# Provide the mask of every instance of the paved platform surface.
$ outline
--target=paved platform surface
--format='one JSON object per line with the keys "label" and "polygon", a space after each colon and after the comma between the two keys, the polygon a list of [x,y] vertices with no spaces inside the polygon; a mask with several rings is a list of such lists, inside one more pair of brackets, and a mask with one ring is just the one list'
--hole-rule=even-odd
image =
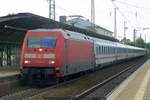
{"label": "paved platform surface", "polygon": [[17,75],[19,74],[19,69],[17,69],[11,68],[13,69],[9,68],[0,68],[0,79],[3,78]]}
{"label": "paved platform surface", "polygon": [[128,78],[119,86],[108,96],[107,100],[150,100],[150,59],[148,60],[146,60],[148,61],[144,64],[135,72]]}
{"label": "paved platform surface", "polygon": [[0,71],[0,78],[2,78],[12,76],[20,74],[19,73],[19,71],[8,71],[10,72],[6,71]]}

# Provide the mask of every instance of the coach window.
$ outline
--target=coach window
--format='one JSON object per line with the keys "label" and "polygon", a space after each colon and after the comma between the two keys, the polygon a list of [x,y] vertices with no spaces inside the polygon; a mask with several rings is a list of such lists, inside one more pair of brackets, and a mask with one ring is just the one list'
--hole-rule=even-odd
{"label": "coach window", "polygon": [[105,48],[105,47],[103,48],[104,50],[104,56],[106,51]]}
{"label": "coach window", "polygon": [[108,56],[110,53],[110,47],[108,47]]}
{"label": "coach window", "polygon": [[100,46],[99,47],[99,56],[101,52]]}
{"label": "coach window", "polygon": [[101,46],[101,53],[103,56],[103,46]]}
{"label": "coach window", "polygon": [[110,47],[110,54],[112,54],[112,47]]}
{"label": "coach window", "polygon": [[109,48],[108,46],[107,53],[109,56]]}
{"label": "coach window", "polygon": [[101,51],[100,50],[100,45],[99,48],[99,56],[100,54]]}
{"label": "coach window", "polygon": [[110,47],[110,55],[112,52],[112,47]]}
{"label": "coach window", "polygon": [[103,56],[105,52],[104,53],[105,49],[104,51],[104,45],[103,48]]}
{"label": "coach window", "polygon": [[104,49],[104,56],[106,52],[105,47],[105,45],[103,49]]}
{"label": "coach window", "polygon": [[106,55],[108,55],[108,47],[106,47]]}
{"label": "coach window", "polygon": [[122,53],[122,48],[120,48],[120,53]]}
{"label": "coach window", "polygon": [[103,55],[103,46],[101,46],[101,55]]}
{"label": "coach window", "polygon": [[102,54],[102,47],[101,45],[100,50],[101,56]]}
{"label": "coach window", "polygon": [[98,51],[97,52],[98,56],[99,54],[99,45],[97,48]]}
{"label": "coach window", "polygon": [[113,47],[110,47],[109,51],[110,49],[110,53],[111,55],[112,49],[111,48]]}
{"label": "coach window", "polygon": [[112,54],[112,47],[110,47],[110,54]]}
{"label": "coach window", "polygon": [[99,56],[99,46],[97,47],[98,53]]}
{"label": "coach window", "polygon": [[115,48],[113,46],[113,54],[115,54]]}
{"label": "coach window", "polygon": [[107,47],[107,56],[109,53],[109,47]]}
{"label": "coach window", "polygon": [[97,47],[98,51],[98,56],[99,54],[99,46]]}
{"label": "coach window", "polygon": [[122,48],[120,48],[120,54],[122,52]]}
{"label": "coach window", "polygon": [[109,46],[108,48],[108,56],[109,54]]}
{"label": "coach window", "polygon": [[120,53],[122,53],[122,48],[120,48]]}
{"label": "coach window", "polygon": [[98,56],[100,54],[100,50],[98,45]]}
{"label": "coach window", "polygon": [[108,53],[108,47],[106,47],[106,56]]}
{"label": "coach window", "polygon": [[100,54],[100,45],[99,47],[99,56]]}
{"label": "coach window", "polygon": [[104,49],[102,45],[102,56],[104,53]]}
{"label": "coach window", "polygon": [[110,54],[110,47],[108,47],[108,54]]}
{"label": "coach window", "polygon": [[96,47],[96,56],[98,53],[98,47]]}
{"label": "coach window", "polygon": [[101,45],[101,55],[103,55],[103,49]]}
{"label": "coach window", "polygon": [[111,55],[112,50],[111,52],[111,46],[109,50],[109,51]]}
{"label": "coach window", "polygon": [[106,51],[105,48],[105,47],[103,48],[104,52],[104,56]]}
{"label": "coach window", "polygon": [[96,56],[97,54],[97,46],[96,48],[95,52],[96,50]]}
{"label": "coach window", "polygon": [[110,50],[112,50],[110,46],[110,48],[109,51],[110,49],[109,53],[110,51],[110,55],[112,51]]}
{"label": "coach window", "polygon": [[101,46],[99,47],[100,53],[101,56]]}
{"label": "coach window", "polygon": [[96,47],[96,55],[98,55],[98,47]]}
{"label": "coach window", "polygon": [[108,54],[110,54],[110,47],[108,47]]}
{"label": "coach window", "polygon": [[105,53],[107,56],[107,47],[105,47]]}
{"label": "coach window", "polygon": [[106,55],[106,47],[104,47],[104,51],[105,53],[104,54]]}
{"label": "coach window", "polygon": [[107,47],[107,53],[109,56],[109,47]]}
{"label": "coach window", "polygon": [[108,53],[108,47],[106,47],[106,56]]}

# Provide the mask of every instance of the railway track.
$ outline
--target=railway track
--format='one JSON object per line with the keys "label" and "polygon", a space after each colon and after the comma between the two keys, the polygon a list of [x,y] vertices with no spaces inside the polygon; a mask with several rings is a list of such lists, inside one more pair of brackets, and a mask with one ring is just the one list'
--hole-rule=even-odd
{"label": "railway track", "polygon": [[143,58],[145,59],[140,59],[140,63],[139,61],[137,61],[134,63],[128,65],[127,68],[116,74],[106,79],[90,88],[79,94],[75,96],[75,100],[81,98],[91,98],[96,97],[94,98],[98,100],[102,99],[100,100],[105,100],[110,92],[119,84],[130,75],[140,67],[147,59],[148,58]]}
{"label": "railway track", "polygon": [[[95,74],[96,72],[94,73],[94,75],[92,75],[92,77],[89,75],[87,77],[84,77],[84,79],[76,80],[79,81],[79,82],[70,83],[70,85],[66,85],[67,86],[59,87],[59,88],[55,88],[55,90],[49,90],[49,92],[44,93],[40,94],[38,96],[33,96],[33,97],[29,98],[29,100],[36,100],[39,99],[39,100],[45,100],[45,99],[48,99],[48,100],[52,98],[53,99],[55,100],[54,98],[56,97],[59,97],[55,99],[60,99],[60,97],[63,97],[63,99],[66,99],[69,100],[70,97],[70,99],[73,100],[71,99],[73,97],[73,98],[78,98],[77,95],[79,95],[80,93],[83,93],[87,89],[86,84],[88,86],[88,88],[91,87],[95,86],[100,81],[100,82],[104,81],[106,78],[108,78],[113,75],[116,74],[117,72],[120,72],[120,70],[117,70],[119,68],[121,67],[123,68],[123,67],[126,67],[128,65],[129,66],[129,65],[133,65],[133,63],[135,63],[135,62],[139,62],[140,60],[136,59],[134,61],[132,61],[132,64],[130,60],[129,62],[126,62],[126,64],[125,63],[121,63],[122,64],[114,65],[112,66],[112,68],[110,67],[109,68],[104,68],[103,70],[98,71],[98,74]],[[97,75],[100,76],[101,78],[98,79],[98,81],[93,80],[95,78],[96,78],[95,75]],[[107,71],[109,73],[109,76],[106,74]],[[98,82],[94,86],[93,83]],[[105,87],[103,91],[107,90]],[[118,68],[116,69],[117,71],[114,70],[114,68]],[[123,80],[125,79],[125,77],[122,77]],[[113,74],[110,74],[110,73],[115,72]],[[109,71],[113,71],[109,73]],[[78,84],[74,84],[74,83],[78,83]],[[86,89],[82,87],[86,87]],[[117,86],[118,84],[115,83]],[[89,85],[92,84],[93,86]],[[82,80],[82,83],[80,82]],[[90,80],[93,80],[93,81],[90,81]],[[110,70],[108,71],[108,69]],[[87,79],[87,77],[89,78]],[[88,84],[88,82],[90,83]],[[70,89],[71,87],[72,89]],[[143,59],[143,58],[140,58]],[[104,76],[101,75],[104,75]],[[90,80],[87,80],[90,79]],[[113,67],[115,67],[113,68]],[[113,70],[112,69],[113,68]],[[104,77],[102,78],[102,77]],[[69,90],[71,90],[69,91]],[[62,93],[62,92],[64,92]],[[84,83],[84,84],[83,83]],[[84,91],[83,91],[84,90]],[[105,93],[106,93],[106,92]],[[107,92],[108,93],[108,92]],[[54,97],[54,98],[53,98]],[[69,98],[68,98],[69,97]],[[80,97],[79,98],[80,98]]]}
{"label": "railway track", "polygon": [[[105,68],[102,70],[99,71],[104,75],[104,78],[101,79],[99,85],[95,84],[95,85],[90,87],[88,90],[84,89],[79,92],[73,94],[72,95],[70,91],[70,94],[66,92],[66,94],[60,95],[59,94],[57,91],[55,94],[54,90],[59,90],[59,92],[64,91],[66,90],[64,89],[68,87],[68,84],[73,87],[74,87],[76,86],[72,84],[75,83],[75,82],[80,80],[85,81],[85,80],[82,79],[86,79],[84,78],[89,77],[90,75],[90,74],[94,74],[94,73],[87,74],[83,76],[79,77],[75,79],[74,79],[58,84],[48,87],[42,88],[33,87],[32,89],[32,87],[28,89],[21,91],[11,94],[1,97],[0,100],[18,100],[23,99],[36,100],[35,96],[36,97],[39,97],[39,93],[40,94],[42,94],[48,91],[53,94],[52,96],[69,96],[77,98],[87,97],[90,93],[95,91],[96,89],[102,87],[100,86],[104,86],[104,84],[108,84],[106,83],[112,80],[110,79],[116,79],[114,78],[118,76],[122,73],[130,69],[130,66],[134,64],[133,63],[137,62],[137,60],[133,61],[132,63],[128,62],[126,63],[128,63],[128,68],[123,70],[124,71],[120,72],[119,71],[118,69],[115,70],[118,70],[119,73],[115,75],[114,75],[117,71],[112,74],[115,76],[109,75],[109,77],[105,71],[106,70],[108,72],[107,70],[110,69],[114,69],[110,67],[111,68]],[[122,63],[118,65],[111,65],[116,67],[118,66],[121,66],[122,68],[126,66],[127,66],[126,64]],[[42,98],[46,98],[50,96],[51,95],[40,95]],[[98,73],[99,73],[97,70],[95,73]],[[93,75],[91,75],[93,77],[95,76]],[[107,78],[107,80],[103,80],[105,79]],[[117,85],[116,82],[115,85]],[[102,95],[103,97],[105,96],[103,95]],[[106,75],[103,74],[105,73]],[[79,85],[80,85],[80,83],[78,84]],[[83,85],[85,84],[81,84],[82,85]],[[102,88],[105,89],[107,88]],[[74,91],[73,89],[72,92]],[[106,96],[106,91],[105,94]],[[98,75],[100,76],[102,75]],[[88,82],[84,82],[86,83]],[[56,94],[57,92],[57,95]]]}
{"label": "railway track", "polygon": [[71,83],[73,81],[80,79],[80,77],[77,78],[73,79],[72,79],[68,81],[59,83],[60,84],[56,84],[48,87],[41,87],[39,88],[35,86],[36,87],[26,87],[26,89],[21,90],[15,93],[13,93],[0,97],[0,100],[21,100],[29,98],[35,95],[37,95],[41,93],[49,90],[55,88],[59,87],[65,84]]}

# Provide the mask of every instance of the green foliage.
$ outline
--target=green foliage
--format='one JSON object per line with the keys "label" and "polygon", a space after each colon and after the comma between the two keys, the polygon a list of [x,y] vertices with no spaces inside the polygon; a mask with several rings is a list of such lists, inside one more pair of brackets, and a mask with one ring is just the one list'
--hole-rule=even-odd
{"label": "green foliage", "polygon": [[143,42],[145,41],[140,37],[136,39],[135,42],[135,46],[142,47],[143,48],[147,45]]}
{"label": "green foliage", "polygon": [[149,55],[150,53],[150,43],[147,43],[146,45],[145,43],[145,47]]}
{"label": "green foliage", "polygon": [[136,39],[135,42],[130,41],[130,39],[124,39],[120,41],[123,42],[128,45],[134,46],[142,48],[146,48],[147,51],[150,55],[150,43],[144,43],[144,40],[140,37]]}

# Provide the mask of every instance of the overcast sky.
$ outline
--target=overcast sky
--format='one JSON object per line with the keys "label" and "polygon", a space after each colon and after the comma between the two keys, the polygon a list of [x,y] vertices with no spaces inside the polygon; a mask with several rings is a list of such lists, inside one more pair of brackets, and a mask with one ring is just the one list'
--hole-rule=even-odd
{"label": "overcast sky", "polygon": [[[150,10],[149,3],[150,5],[150,0],[117,0],[113,3],[118,7],[119,10],[117,12],[117,28],[118,38],[123,38],[123,32],[124,34],[123,27],[124,27],[123,24],[125,20],[127,22],[127,26],[128,28],[126,32],[128,38],[132,39],[133,35],[133,28],[138,27],[145,28],[146,27],[150,27],[150,19],[149,21],[150,15]],[[0,16],[4,16],[8,14],[25,12],[29,12],[32,13],[46,17],[48,17],[48,4],[47,0],[1,0],[0,5]],[[90,19],[90,4],[91,0],[55,0],[56,2],[56,20],[58,20],[58,18],[60,15],[64,15],[68,16],[73,15],[80,15],[84,16],[88,19]],[[95,22],[96,24],[101,26],[112,31],[113,31],[114,24],[113,26],[114,20],[114,6],[111,0],[95,0],[95,17],[96,21]],[[150,34],[149,36],[150,30],[145,30],[143,31],[139,28],[138,34],[139,33],[143,33],[142,37],[144,38],[144,34],[146,34],[147,38],[147,41],[150,41]]]}

